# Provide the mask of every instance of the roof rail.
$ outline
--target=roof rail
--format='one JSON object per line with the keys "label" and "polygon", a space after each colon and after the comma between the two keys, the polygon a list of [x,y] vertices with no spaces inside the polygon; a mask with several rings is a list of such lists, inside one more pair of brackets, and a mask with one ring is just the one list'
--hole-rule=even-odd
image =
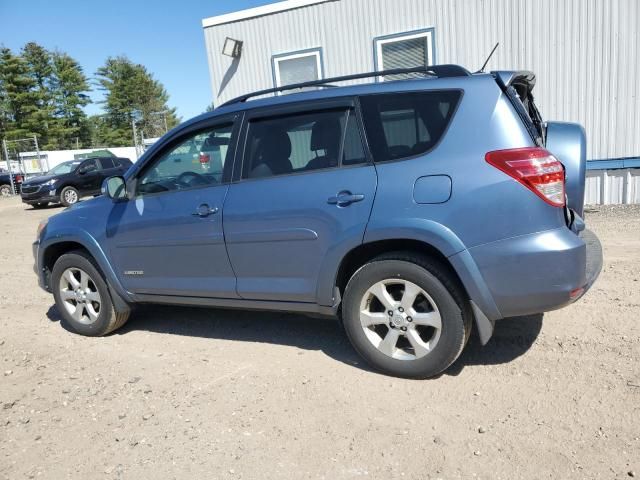
{"label": "roof rail", "polygon": [[460,66],[452,64],[445,64],[443,65],[437,65],[420,67],[402,68],[368,72],[335,77],[281,86],[257,91],[240,96],[228,101],[221,105],[221,107],[244,102],[250,98],[267,94],[316,86],[323,87],[335,87],[332,82],[344,81],[383,76],[416,73],[421,73],[429,76],[442,78],[447,77],[471,76],[471,72]]}

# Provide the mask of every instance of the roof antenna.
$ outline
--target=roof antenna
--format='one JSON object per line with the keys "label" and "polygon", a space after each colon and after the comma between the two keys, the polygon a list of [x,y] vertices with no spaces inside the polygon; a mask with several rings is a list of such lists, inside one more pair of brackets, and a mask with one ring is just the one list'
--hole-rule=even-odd
{"label": "roof antenna", "polygon": [[484,63],[480,69],[476,72],[474,73],[483,73],[485,68],[499,45],[499,42],[497,42],[491,51],[489,55]]}

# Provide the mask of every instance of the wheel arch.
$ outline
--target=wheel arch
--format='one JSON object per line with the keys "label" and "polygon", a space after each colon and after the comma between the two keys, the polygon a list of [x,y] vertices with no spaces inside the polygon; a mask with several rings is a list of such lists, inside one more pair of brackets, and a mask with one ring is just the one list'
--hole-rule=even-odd
{"label": "wheel arch", "polygon": [[111,292],[116,309],[120,311],[126,308],[131,301],[130,295],[121,285],[104,252],[96,240],[88,233],[80,229],[73,228],[68,230],[47,233],[49,236],[41,241],[38,253],[38,262],[46,285],[51,289],[49,284],[50,276],[54,264],[60,256],[75,250],[80,250],[86,253],[96,264],[98,268],[103,274]]}
{"label": "wheel arch", "polygon": [[455,280],[466,299],[470,300],[471,305],[482,343],[486,343],[492,335],[495,320],[502,317],[488,288],[474,260],[466,249],[448,256],[437,247],[426,241],[408,238],[393,238],[363,243],[352,249],[343,257],[336,272],[334,287],[338,301],[344,293],[348,281],[358,268],[374,258],[387,253],[396,252],[409,252],[421,255],[437,261],[440,266],[448,271]]}
{"label": "wheel arch", "polygon": [[379,240],[361,244],[349,251],[343,258],[336,273],[335,284],[342,296],[347,284],[352,275],[363,265],[375,258],[384,254],[395,252],[411,252],[435,260],[444,268],[452,274],[467,297],[469,296],[464,285],[455,269],[444,254],[438,249],[432,245],[420,240],[403,238]]}

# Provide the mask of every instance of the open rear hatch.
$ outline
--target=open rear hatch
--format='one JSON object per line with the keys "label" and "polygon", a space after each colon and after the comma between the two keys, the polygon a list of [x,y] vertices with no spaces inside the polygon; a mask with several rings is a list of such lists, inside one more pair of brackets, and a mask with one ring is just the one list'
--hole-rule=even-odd
{"label": "open rear hatch", "polygon": [[509,99],[526,127],[535,143],[551,152],[564,165],[566,180],[567,210],[566,215],[568,225],[578,231],[584,227],[581,220],[583,216],[586,166],[586,137],[583,127],[577,123],[557,122],[544,122],[536,105],[532,92],[535,85],[535,75],[528,71],[493,71],[492,74],[503,91]]}

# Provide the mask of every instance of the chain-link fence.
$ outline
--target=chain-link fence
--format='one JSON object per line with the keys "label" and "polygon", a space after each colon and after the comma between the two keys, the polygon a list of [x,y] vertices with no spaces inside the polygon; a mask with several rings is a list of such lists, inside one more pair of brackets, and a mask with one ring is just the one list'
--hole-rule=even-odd
{"label": "chain-link fence", "polygon": [[21,184],[23,180],[29,177],[44,173],[48,170],[47,159],[40,152],[36,136],[29,138],[13,140],[2,140],[2,162],[0,162],[0,174],[1,178],[5,179],[0,187],[0,195],[14,195],[19,193]]}

